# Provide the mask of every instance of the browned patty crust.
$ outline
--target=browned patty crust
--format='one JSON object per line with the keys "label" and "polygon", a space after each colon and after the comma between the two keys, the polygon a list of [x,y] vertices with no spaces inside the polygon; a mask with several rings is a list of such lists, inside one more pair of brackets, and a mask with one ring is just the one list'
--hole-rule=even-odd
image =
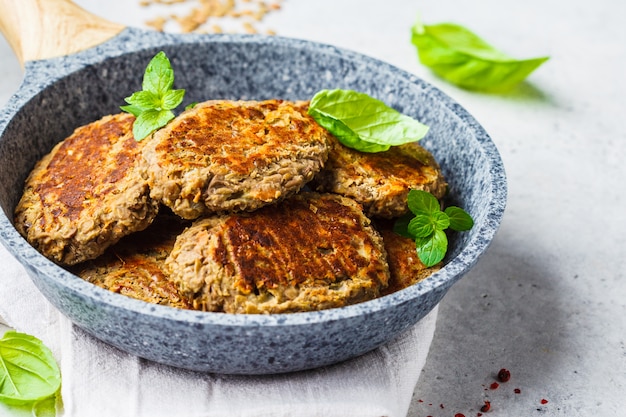
{"label": "browned patty crust", "polygon": [[238,211],[250,211],[285,198],[299,191],[322,167],[327,157],[330,134],[322,128],[306,113],[305,104],[274,100],[262,101],[210,101],[199,104],[183,113],[164,128],[154,133],[144,151],[152,197],[162,202],[183,218],[194,219],[204,214]]}
{"label": "browned patty crust", "polygon": [[145,228],[152,221],[158,210],[158,203],[150,199],[148,185],[141,175],[139,161],[142,144],[134,139],[132,132],[134,116],[124,113],[105,117],[75,130],[71,136],[55,146],[51,152],[38,162],[26,181],[24,193],[15,211],[15,223],[18,230],[33,246],[50,259],[60,264],[71,265],[99,256],[109,246],[117,242],[121,237]]}
{"label": "browned patty crust", "polygon": [[179,294],[176,285],[169,281],[163,270],[163,264],[173,247],[177,236],[187,227],[189,223],[172,214],[166,214],[160,213],[147,229],[122,238],[116,245],[109,247],[105,253],[96,259],[84,262],[69,268],[72,272],[89,282],[108,290],[151,303],[186,309],[191,308],[190,304]]}
{"label": "browned patty crust", "polygon": [[273,206],[267,206],[254,212],[217,216],[199,220],[180,235],[166,263],[170,278],[197,309],[233,313],[281,313],[318,310],[361,302],[378,296],[382,288],[386,287],[389,276],[386,255],[380,235],[374,230],[359,204],[337,195],[304,192]]}
{"label": "browned patty crust", "polygon": [[426,267],[419,258],[417,253],[415,241],[409,238],[399,235],[393,231],[393,221],[377,221],[377,229],[383,238],[385,250],[386,250],[390,273],[389,286],[383,290],[383,295],[389,294],[403,289],[421,281],[427,278],[435,272],[441,269],[442,263],[430,267]]}
{"label": "browned patty crust", "polygon": [[407,197],[410,189],[423,190],[431,193],[439,199],[445,194],[446,184],[437,163],[431,154],[417,143],[412,143],[391,147],[388,151],[376,153],[367,153],[348,148],[332,137],[331,149],[325,167],[315,178],[313,183],[316,190],[322,192],[331,192],[352,198],[363,205],[368,216],[389,218],[402,216],[408,212]]}

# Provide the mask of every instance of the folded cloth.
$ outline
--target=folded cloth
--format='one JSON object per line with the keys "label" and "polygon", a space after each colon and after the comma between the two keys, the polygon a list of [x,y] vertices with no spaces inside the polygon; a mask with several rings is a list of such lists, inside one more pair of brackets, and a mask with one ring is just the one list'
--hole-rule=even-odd
{"label": "folded cloth", "polygon": [[401,417],[406,416],[414,389],[425,362],[435,329],[436,308],[416,325],[386,345],[360,357],[335,365],[308,371],[268,376],[237,376],[192,372],[154,363],[123,352],[90,336],[59,313],[38,291],[22,266],[0,245],[0,315],[9,326],[39,338],[51,349],[59,363],[62,375],[61,401],[58,402],[57,416],[92,416],[141,417],[146,416],[227,417],[288,417],[334,417]]}

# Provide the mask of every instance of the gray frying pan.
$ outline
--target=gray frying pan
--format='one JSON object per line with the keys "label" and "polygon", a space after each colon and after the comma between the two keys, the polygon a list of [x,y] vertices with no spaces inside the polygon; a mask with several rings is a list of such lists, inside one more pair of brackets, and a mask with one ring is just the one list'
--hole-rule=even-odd
{"label": "gray frying pan", "polygon": [[[467,111],[435,88],[416,77],[380,61],[335,47],[300,40],[252,35],[171,35],[126,28],[89,14],[67,0],[0,0],[0,27],[25,68],[24,82],[0,114],[0,240],[23,266],[44,296],[74,323],[96,337],[123,350],[154,361],[194,370],[238,374],[267,374],[308,369],[349,359],[380,346],[415,324],[439,302],[450,287],[472,267],[490,243],[500,223],[506,200],[506,181],[501,159],[489,136]],[[79,126],[118,111],[124,97],[139,89],[145,64],[160,50],[165,51],[176,71],[176,88],[187,89],[186,103],[214,99],[307,99],[323,88],[343,88],[364,91],[430,126],[429,135],[420,142],[436,156],[450,185],[449,201],[468,210],[475,220],[475,227],[469,232],[452,236],[445,267],[427,280],[393,294],[353,306],[308,313],[265,315],[239,315],[185,311],[135,300],[92,286],[38,254],[17,232],[12,223],[13,211],[22,192],[23,182],[38,159]]]}

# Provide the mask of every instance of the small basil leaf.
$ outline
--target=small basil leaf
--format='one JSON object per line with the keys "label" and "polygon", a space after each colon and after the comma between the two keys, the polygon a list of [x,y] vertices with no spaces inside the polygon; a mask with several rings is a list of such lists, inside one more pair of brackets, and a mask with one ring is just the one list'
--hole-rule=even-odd
{"label": "small basil leaf", "polygon": [[410,211],[415,214],[428,214],[440,211],[440,204],[438,200],[431,194],[427,192],[420,190],[415,190],[411,189],[408,194],[407,200]]}
{"label": "small basil leaf", "polygon": [[432,222],[434,227],[438,230],[444,230],[448,228],[450,224],[450,220],[447,214],[441,211],[437,211],[431,214],[431,216]]}
{"label": "small basil leaf", "polygon": [[163,51],[159,51],[151,60],[146,68],[143,79],[142,88],[144,91],[148,91],[158,96],[163,96],[166,92],[172,88],[174,81],[174,74],[169,60]]}
{"label": "small basil leaf", "polygon": [[125,106],[120,106],[120,109],[131,114],[132,114],[137,117],[145,110],[135,105],[127,105]]}
{"label": "small basil leaf", "polygon": [[447,251],[448,243],[446,234],[441,230],[436,230],[431,236],[419,238],[416,238],[416,247],[419,258],[426,267],[431,267],[442,261]]}
{"label": "small basil leaf", "polygon": [[415,236],[410,233],[408,229],[408,225],[413,217],[413,213],[408,213],[396,219],[394,223],[393,230],[396,234],[412,239],[415,239]]}
{"label": "small basil leaf", "polygon": [[437,229],[433,220],[432,216],[428,214],[418,214],[412,219],[411,219],[408,225],[408,231],[414,238],[431,236]]}
{"label": "small basil leaf", "polygon": [[125,99],[129,106],[121,106],[122,110],[132,114],[137,118],[133,124],[133,133],[137,141],[142,140],[156,130],[164,126],[175,117],[173,111],[183,100],[185,90],[172,90],[174,79],[174,74],[167,56],[161,50],[149,63],[145,72],[142,86],[143,90],[135,93]]}
{"label": "small basil leaf", "polygon": [[164,126],[175,117],[173,112],[170,110],[146,110],[139,115],[133,124],[133,133],[135,140],[140,141],[147,137],[156,130]]}
{"label": "small basil leaf", "polygon": [[180,89],[176,90],[171,90],[167,91],[163,97],[162,102],[162,108],[165,109],[170,110],[174,109],[182,103],[185,92],[185,90]]}
{"label": "small basil leaf", "polygon": [[185,110],[188,110],[193,108],[199,103],[197,102],[193,102],[189,104],[185,107]]}
{"label": "small basil leaf", "polygon": [[454,230],[459,231],[465,231],[469,230],[474,226],[474,222],[471,216],[461,208],[454,206],[450,206],[445,209],[445,213],[449,219],[449,227]]}
{"label": "small basil leaf", "polygon": [[12,405],[19,405],[38,401],[54,395],[60,389],[61,377],[59,369],[50,350],[38,339],[29,335],[8,330],[0,341],[0,401]]}
{"label": "small basil leaf", "polygon": [[162,107],[162,102],[161,98],[157,95],[149,91],[139,91],[134,93],[129,97],[124,99],[126,102],[143,110],[152,109],[157,109]]}
{"label": "small basil leaf", "polygon": [[425,266],[430,267],[442,261],[447,251],[448,241],[444,230],[450,227],[458,231],[469,230],[474,223],[470,215],[458,207],[452,206],[442,211],[438,200],[430,193],[419,190],[410,190],[407,199],[410,212],[396,221],[394,225],[394,231],[403,236],[415,239],[417,252],[420,259]]}
{"label": "small basil leaf", "polygon": [[494,48],[479,37],[464,27],[455,24],[447,23],[432,25],[423,25],[417,22],[412,29],[412,42],[417,48],[420,62],[431,69],[434,73],[452,83],[463,88],[475,90],[498,91],[507,91],[522,81],[539,66],[550,58],[544,57],[518,60],[507,55]]}
{"label": "small basil leaf", "polygon": [[[364,152],[372,152],[371,147],[363,146],[362,142],[373,144],[382,145],[382,150],[386,150],[390,147],[417,141],[424,137],[428,131],[428,127],[388,106],[383,102],[363,93],[351,90],[336,90],[320,90],[311,100],[309,107],[309,113],[318,123],[326,128],[345,145]],[[338,133],[330,129],[339,128]],[[355,135],[360,141],[353,140]],[[342,141],[346,138],[350,138],[345,143]],[[332,119],[331,123],[327,119]]]}

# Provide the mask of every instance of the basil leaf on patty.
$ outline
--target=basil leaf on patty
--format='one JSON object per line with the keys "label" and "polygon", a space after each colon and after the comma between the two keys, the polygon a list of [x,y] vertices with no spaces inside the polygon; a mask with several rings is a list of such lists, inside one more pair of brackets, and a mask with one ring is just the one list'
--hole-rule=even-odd
{"label": "basil leaf on patty", "polygon": [[366,94],[352,90],[320,90],[311,100],[308,112],[319,124],[328,130],[344,145],[363,152],[379,152],[388,150],[390,147],[417,141],[424,137],[428,131],[428,127],[388,106],[381,101]]}
{"label": "basil leaf on patty", "polygon": [[133,124],[133,135],[137,141],[141,141],[155,131],[165,126],[175,116],[172,111],[182,103],[185,91],[181,89],[177,90],[172,89],[174,81],[174,73],[169,60],[162,50],[152,58],[145,71],[141,90],[124,99],[130,105],[122,106],[121,109],[138,117]]}
{"label": "basil leaf on patty", "polygon": [[396,220],[393,228],[396,233],[415,240],[418,257],[426,267],[431,267],[442,261],[447,251],[448,245],[448,240],[444,230],[449,228],[458,231],[465,231],[471,229],[474,223],[470,215],[459,207],[451,206],[442,211],[438,199],[426,191],[410,189],[407,200],[410,213]]}

